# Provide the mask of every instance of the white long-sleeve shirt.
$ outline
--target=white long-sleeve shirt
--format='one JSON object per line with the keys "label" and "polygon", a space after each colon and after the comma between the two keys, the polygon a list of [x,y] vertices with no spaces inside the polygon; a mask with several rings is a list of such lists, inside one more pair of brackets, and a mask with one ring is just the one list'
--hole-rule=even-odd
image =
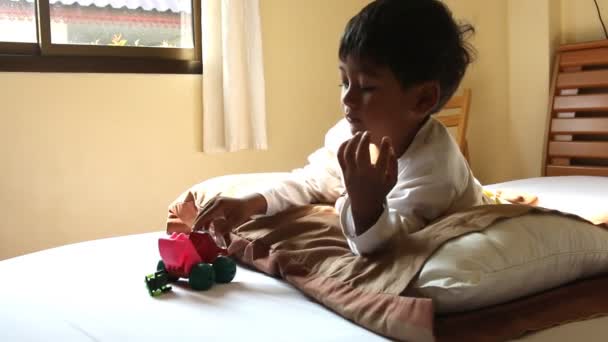
{"label": "white long-sleeve shirt", "polygon": [[356,255],[372,253],[380,248],[398,232],[409,234],[422,228],[434,219],[447,214],[483,203],[482,187],[474,177],[467,163],[456,144],[445,127],[432,118],[423,125],[406,151],[398,160],[398,176],[397,183],[387,196],[384,205],[384,211],[374,225],[362,234],[357,237],[349,198],[346,193],[341,169],[337,157],[337,151],[341,143],[352,137],[348,122],[344,118],[328,131],[325,137],[325,145],[309,156],[308,163],[304,168],[294,170],[284,179],[279,180],[272,187],[259,191],[265,198],[268,204],[267,215],[272,215],[290,207],[315,203],[333,203],[340,214],[341,227],[352,251]]}

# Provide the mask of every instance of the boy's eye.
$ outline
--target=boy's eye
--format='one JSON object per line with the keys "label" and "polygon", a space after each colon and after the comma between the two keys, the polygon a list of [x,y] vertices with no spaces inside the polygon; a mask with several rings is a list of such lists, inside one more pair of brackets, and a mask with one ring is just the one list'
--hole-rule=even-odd
{"label": "boy's eye", "polygon": [[344,82],[344,81],[340,83],[339,86],[339,87],[344,88],[348,88],[349,86],[348,82]]}
{"label": "boy's eye", "polygon": [[375,90],[377,88],[373,86],[361,86],[361,91],[366,92],[370,92]]}

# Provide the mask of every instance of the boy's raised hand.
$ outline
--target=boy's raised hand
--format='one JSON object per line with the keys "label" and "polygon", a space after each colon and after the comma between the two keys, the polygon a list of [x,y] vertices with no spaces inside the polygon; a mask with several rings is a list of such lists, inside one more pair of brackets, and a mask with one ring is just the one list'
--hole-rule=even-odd
{"label": "boy's raised hand", "polygon": [[338,159],[343,173],[346,188],[351,201],[352,212],[355,223],[357,236],[364,233],[376,222],[383,211],[383,204],[386,197],[395,185],[397,180],[397,162],[390,138],[383,136],[378,157],[375,165],[370,159],[370,145],[371,137],[368,131],[363,133],[359,132],[352,138],[341,145],[338,151]]}

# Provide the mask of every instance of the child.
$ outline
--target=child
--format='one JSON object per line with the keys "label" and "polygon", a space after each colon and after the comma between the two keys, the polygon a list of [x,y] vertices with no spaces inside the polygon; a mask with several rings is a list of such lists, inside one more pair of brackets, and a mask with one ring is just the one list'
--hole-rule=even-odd
{"label": "child", "polygon": [[[345,118],[330,129],[325,138],[325,146],[312,154],[306,167],[293,171],[289,176],[272,187],[243,198],[217,197],[201,209],[193,227],[199,230],[211,223],[222,232],[227,232],[254,216],[261,214],[271,215],[291,207],[313,203],[335,203],[343,231],[353,252],[360,255],[376,252],[397,233],[413,233],[438,217],[483,203],[482,189],[446,128],[429,116],[441,109],[459,86],[472,57],[463,36],[474,29],[469,26],[457,26],[448,8],[438,0],[375,0],[349,21],[340,42],[339,52],[342,95]],[[370,146],[377,146],[377,160],[370,156]]]}

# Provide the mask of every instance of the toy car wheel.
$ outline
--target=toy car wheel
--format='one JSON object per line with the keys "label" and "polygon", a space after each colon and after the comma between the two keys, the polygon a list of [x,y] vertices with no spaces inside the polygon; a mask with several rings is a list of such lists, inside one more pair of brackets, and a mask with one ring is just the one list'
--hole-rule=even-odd
{"label": "toy car wheel", "polygon": [[169,285],[168,274],[165,270],[160,270],[153,274],[146,275],[145,280],[146,285],[151,296],[158,296],[166,292],[171,291],[172,287]]}
{"label": "toy car wheel", "polygon": [[224,256],[220,256],[216,258],[214,264],[213,262],[213,266],[215,273],[217,283],[228,283],[232,281],[235,276],[236,272],[236,264],[233,260],[228,257]]}
{"label": "toy car wheel", "polygon": [[[166,267],[163,261],[164,260],[159,260],[158,264],[157,265],[157,271],[161,271],[162,270],[166,271]],[[169,274],[168,278],[169,282],[176,282],[180,278]]]}
{"label": "toy car wheel", "polygon": [[213,267],[209,264],[204,263],[200,263],[193,266],[189,278],[189,283],[192,289],[197,290],[207,290],[212,286],[215,281],[215,273]]}

